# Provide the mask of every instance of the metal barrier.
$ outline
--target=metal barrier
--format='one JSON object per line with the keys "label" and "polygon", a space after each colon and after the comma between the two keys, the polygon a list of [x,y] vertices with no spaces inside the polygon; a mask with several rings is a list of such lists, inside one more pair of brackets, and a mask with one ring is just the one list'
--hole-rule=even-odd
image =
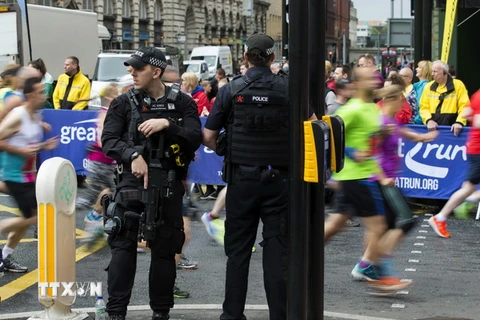
{"label": "metal barrier", "polygon": [[68,292],[76,293],[76,277],[75,208],[77,189],[77,183],[75,170],[71,162],[61,157],[55,157],[44,161],[38,172],[36,187],[36,194],[38,205],[38,268],[39,301],[46,309],[28,320],[48,319],[57,320],[73,320],[90,319],[87,313],[72,312],[71,307],[75,301],[76,294],[67,294],[60,292],[59,284],[72,284]]}

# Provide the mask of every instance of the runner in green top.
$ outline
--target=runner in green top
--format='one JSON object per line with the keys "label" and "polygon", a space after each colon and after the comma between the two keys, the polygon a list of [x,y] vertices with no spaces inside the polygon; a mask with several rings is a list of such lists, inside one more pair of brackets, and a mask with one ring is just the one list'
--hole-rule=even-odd
{"label": "runner in green top", "polygon": [[347,155],[344,162],[344,169],[338,173],[334,175],[334,179],[339,181],[346,180],[368,179],[377,175],[379,171],[379,166],[376,158],[374,157],[375,153],[375,147],[378,142],[380,127],[380,114],[378,106],[375,103],[356,98],[350,100],[347,104],[337,110],[336,114],[340,116],[343,120],[347,129],[345,132],[345,143]]}
{"label": "runner in green top", "polygon": [[371,281],[376,293],[380,290],[388,293],[405,288],[410,283],[402,282],[398,277],[387,275],[383,273],[377,274],[373,266],[380,264],[386,245],[391,243],[385,217],[388,207],[385,203],[380,186],[394,186],[394,178],[387,178],[382,171],[376,156],[381,140],[381,115],[379,109],[373,102],[373,91],[377,86],[373,68],[364,67],[355,69],[355,77],[354,82],[356,90],[355,98],[345,105],[337,109],[337,113],[345,122],[345,134],[346,156],[343,170],[332,178],[340,183],[336,195],[337,213],[331,214],[325,222],[325,242],[341,230],[349,215],[354,214],[360,217],[365,229],[365,236],[366,249],[361,260],[351,272],[353,279]]}

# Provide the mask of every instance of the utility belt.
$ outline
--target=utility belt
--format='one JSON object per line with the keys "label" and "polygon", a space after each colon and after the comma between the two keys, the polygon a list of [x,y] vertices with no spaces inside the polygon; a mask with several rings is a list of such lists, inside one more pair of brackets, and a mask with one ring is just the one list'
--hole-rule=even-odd
{"label": "utility belt", "polygon": [[104,220],[104,231],[109,235],[115,236],[121,232],[126,238],[136,242],[138,241],[138,236],[139,224],[141,216],[141,213],[130,210],[127,210],[121,203],[127,203],[130,201],[141,201],[141,190],[128,189],[115,192],[115,196],[111,195],[106,195],[102,197],[102,201]]}
{"label": "utility belt", "polygon": [[[125,182],[129,182],[138,181],[138,178],[135,177],[132,172],[130,166],[126,166],[122,163],[123,164],[118,164],[117,163],[115,172],[116,176],[116,181],[117,187],[120,186],[124,186],[124,183],[122,184],[120,183],[127,181]],[[178,167],[173,169],[176,173],[176,180],[182,181],[183,180],[186,173],[186,170]],[[170,170],[165,170],[168,171]]]}
{"label": "utility belt", "polygon": [[247,165],[230,164],[226,164],[226,166],[231,166],[231,171],[230,175],[233,181],[247,181],[247,180],[260,182],[261,183],[267,185],[273,182],[279,177],[284,176],[288,176],[288,167],[257,166]]}

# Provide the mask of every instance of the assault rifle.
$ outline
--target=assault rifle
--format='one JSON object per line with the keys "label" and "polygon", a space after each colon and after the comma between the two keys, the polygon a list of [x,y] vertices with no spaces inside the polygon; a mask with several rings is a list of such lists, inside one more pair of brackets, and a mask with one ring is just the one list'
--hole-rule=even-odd
{"label": "assault rifle", "polygon": [[163,199],[167,199],[173,196],[175,180],[175,171],[167,164],[171,161],[170,156],[169,148],[165,149],[165,133],[160,132],[147,139],[148,177],[148,188],[142,191],[142,201],[145,207],[140,217],[139,232],[139,241],[144,240],[147,242],[147,246],[150,246],[150,242],[154,240],[157,226],[161,222],[162,218]]}

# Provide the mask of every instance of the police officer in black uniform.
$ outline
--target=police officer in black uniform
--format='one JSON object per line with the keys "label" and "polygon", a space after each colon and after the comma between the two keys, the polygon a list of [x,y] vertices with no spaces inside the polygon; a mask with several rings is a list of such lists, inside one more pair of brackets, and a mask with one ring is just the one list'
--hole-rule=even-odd
{"label": "police officer in black uniform", "polygon": [[[141,47],[125,63],[133,77],[135,88],[113,100],[106,116],[102,137],[103,151],[118,163],[117,190],[104,218],[105,230],[109,232],[108,243],[111,248],[112,257],[108,269],[108,297],[107,311],[111,319],[125,319],[136,272],[137,244],[142,212],[146,211],[145,195],[148,190],[156,190],[150,181],[156,179],[149,172],[158,172],[149,165],[159,156],[162,160],[160,168],[170,174],[162,183],[169,181],[167,196],[162,196],[167,187],[161,189],[162,194],[159,198],[158,207],[159,217],[154,229],[154,239],[147,243],[151,249],[151,261],[149,277],[149,289],[150,305],[153,311],[152,319],[159,320],[169,319],[169,310],[174,306],[173,291],[176,275],[175,254],[180,253],[184,240],[182,213],[182,199],[185,190],[182,181],[186,176],[188,165],[202,140],[201,125],[195,102],[188,96],[180,92],[174,87],[167,87],[160,81],[167,65],[165,55],[158,49],[150,47]],[[163,141],[164,151],[154,156],[151,151],[159,145],[159,141]]]}
{"label": "police officer in black uniform", "polygon": [[[286,224],[288,201],[289,119],[288,79],[285,74],[275,75],[270,70],[270,65],[274,60],[274,41],[271,37],[261,34],[254,34],[247,39],[244,57],[250,67],[244,76],[237,76],[227,85],[221,88],[206,123],[203,134],[203,144],[223,155],[223,142],[226,142],[223,178],[229,184],[226,199],[227,216],[225,224],[225,252],[228,257],[226,276],[226,290],[221,319],[246,319],[244,313],[250,260],[260,218],[263,223],[263,256],[264,282],[271,320],[286,320],[287,268],[288,241]],[[226,135],[218,135],[222,128],[226,128]]]}

